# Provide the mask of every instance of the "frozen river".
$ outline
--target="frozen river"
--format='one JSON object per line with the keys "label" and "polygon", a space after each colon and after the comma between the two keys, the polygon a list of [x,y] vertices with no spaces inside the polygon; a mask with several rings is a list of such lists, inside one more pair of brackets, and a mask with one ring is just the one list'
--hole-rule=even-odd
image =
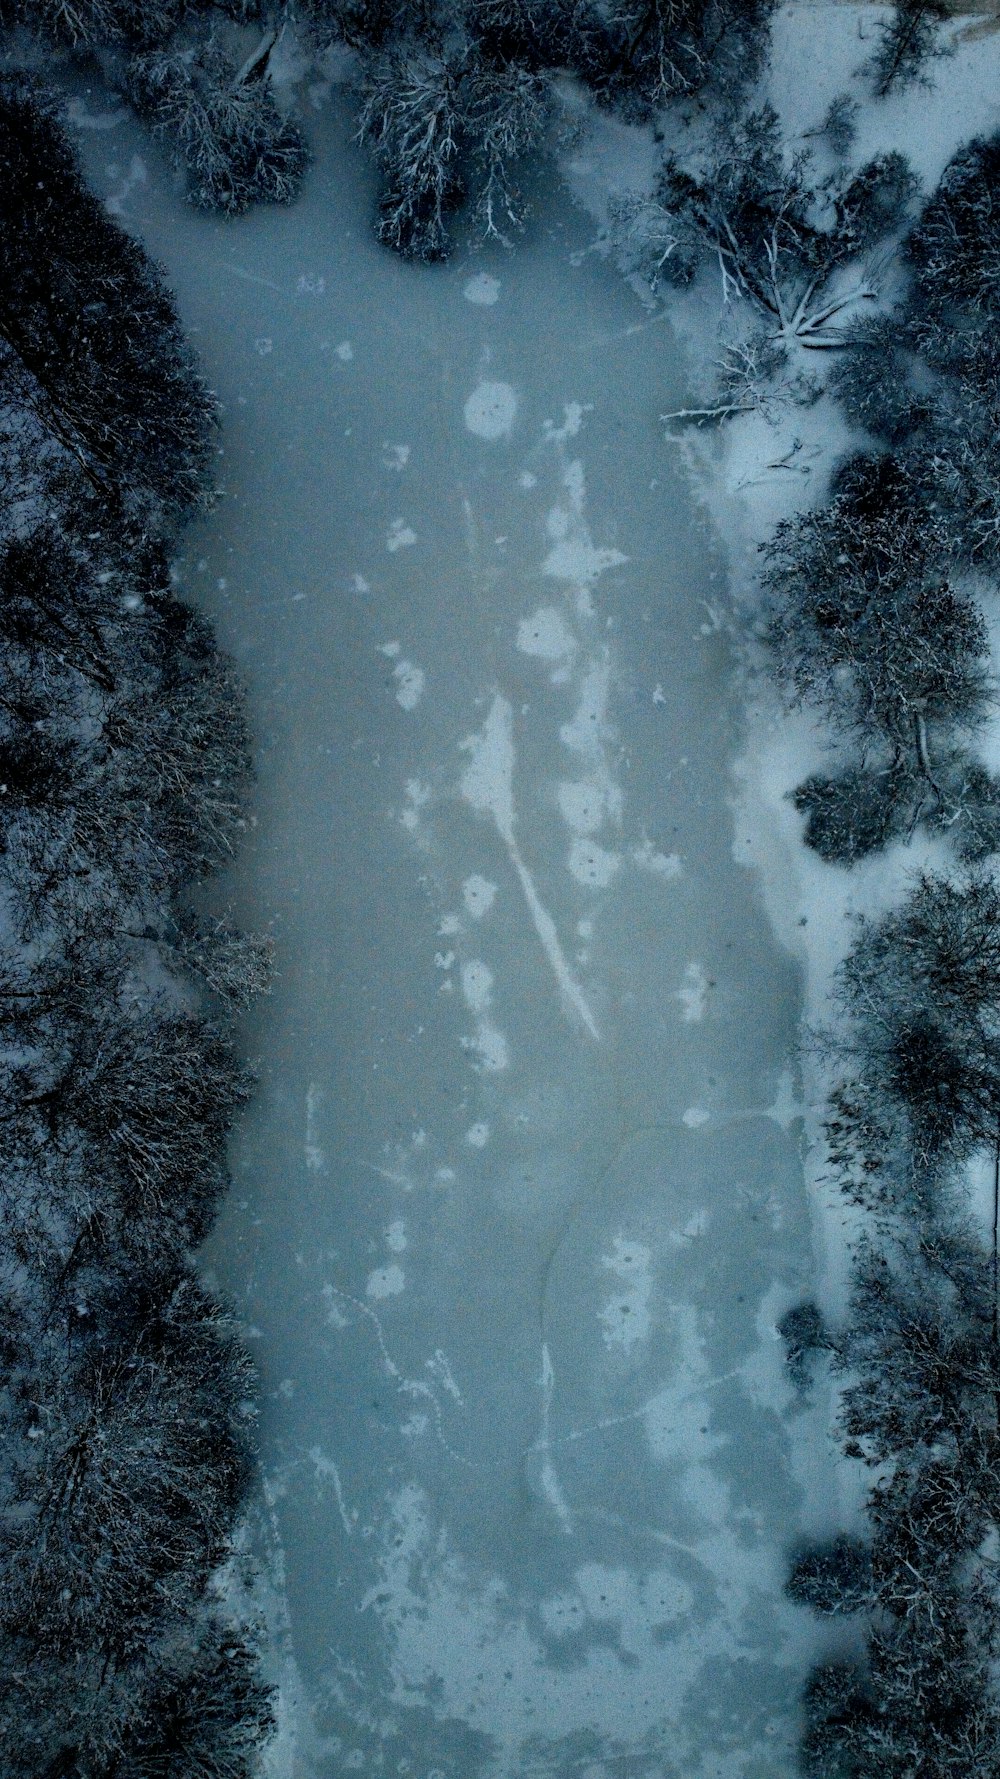
{"label": "frozen river", "polygon": [[182,577],[246,672],[259,744],[258,822],[227,893],[245,922],[274,929],[281,976],[248,1032],[263,1080],[235,1147],[235,1187],[209,1258],[255,1334],[275,1584],[284,1599],[288,1725],[276,1763],[282,1779],[381,1774],[427,1779],[784,1779],[794,1771],[795,1700],[808,1655],[801,1618],[781,1600],[784,1555],[797,1523],[796,1418],[773,1321],[810,1279],[809,1237],[790,1074],[798,999],[794,970],[770,937],[753,873],[734,861],[730,769],[740,732],[721,615],[725,569],[656,419],[684,394],[672,338],[593,252],[593,226],[550,176],[524,244],[426,269],[399,264],[370,238],[370,177],[336,111],[311,127],[317,158],[300,205],[223,225],[183,209],[145,137],[94,99],[82,141],[95,177],[166,268],[224,410],[223,505],[190,536]]}

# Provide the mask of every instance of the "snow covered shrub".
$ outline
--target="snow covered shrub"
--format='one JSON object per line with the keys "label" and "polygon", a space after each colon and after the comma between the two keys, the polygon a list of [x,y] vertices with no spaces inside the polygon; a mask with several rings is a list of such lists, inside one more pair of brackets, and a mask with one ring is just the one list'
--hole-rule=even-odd
{"label": "snow covered shrub", "polygon": [[968,1154],[976,1145],[997,1141],[1000,1100],[1000,890],[988,872],[972,869],[959,881],[922,873],[902,906],[877,922],[861,923],[857,941],[838,972],[838,996],[850,1024],[850,1044],[863,1062],[866,1084],[903,1109],[910,1121],[913,1145],[927,1155]]}
{"label": "snow covered shrub", "polygon": [[[916,1772],[946,1779],[993,1772],[1000,1747],[1000,1705],[991,1668],[1000,1622],[993,1563],[982,1547],[1000,1519],[996,1424],[1000,1355],[996,1336],[996,1264],[969,1235],[927,1204],[914,1235],[894,1243],[863,1243],[856,1260],[850,1313],[837,1353],[849,1379],[842,1401],[841,1422],[848,1454],[861,1458],[878,1473],[868,1500],[870,1550],[846,1538],[796,1564],[789,1592],[821,1611],[874,1607],[865,1668],[819,1667],[807,1685],[804,1771],[825,1779],[895,1779]],[[840,1552],[847,1554],[847,1587],[839,1588]]]}
{"label": "snow covered shrub", "polygon": [[930,736],[935,724],[974,726],[987,717],[991,694],[985,621],[973,598],[949,581],[942,565],[948,550],[932,512],[922,509],[905,466],[892,457],[861,456],[847,461],[834,480],[832,499],[822,508],[803,511],[782,522],[764,549],[763,583],[769,603],[767,638],[779,680],[794,701],[819,707],[835,729],[863,745],[889,747],[895,764],[908,760],[940,805],[944,795],[936,782]]}
{"label": "snow covered shrub", "polygon": [[794,1558],[786,1588],[788,1596],[800,1604],[810,1605],[818,1613],[832,1615],[856,1612],[870,1603],[872,1583],[871,1551],[863,1541],[846,1535],[839,1535],[828,1543],[805,1548]]}
{"label": "snow covered shrub", "polygon": [[1000,308],[1000,138],[972,140],[956,153],[907,240],[908,255],[915,269],[917,291],[924,306],[938,314],[953,307],[996,315]]}
{"label": "snow covered shrub", "polygon": [[783,1316],[777,1326],[785,1348],[785,1361],[790,1375],[797,1388],[804,1390],[810,1382],[812,1357],[816,1352],[829,1348],[830,1342],[821,1313],[814,1302],[808,1301],[791,1307]]}
{"label": "snow covered shrub", "polygon": [[807,151],[787,156],[776,111],[766,106],[737,119],[708,154],[686,166],[672,152],[664,161],[654,201],[635,207],[619,248],[627,270],[642,270],[654,288],[662,278],[685,285],[706,260],[719,267],[724,301],[736,298],[749,304],[784,343],[821,349],[845,343],[839,318],[877,294],[871,267],[847,284],[838,275],[900,225],[917,183],[904,157],[894,152],[880,156],[840,183],[815,180]]}
{"label": "snow covered shrub", "polygon": [[150,120],[155,133],[170,142],[174,163],[187,173],[189,200],[199,207],[238,213],[257,201],[288,203],[297,195],[308,159],[302,136],[294,124],[279,113],[266,78],[267,57],[276,37],[272,32],[258,56],[238,69],[213,38],[183,48],[173,45],[132,58],[127,71],[127,91],[139,111]]}
{"label": "snow covered shrub", "polygon": [[795,808],[807,817],[803,837],[806,844],[828,863],[849,866],[881,848],[910,829],[920,795],[920,782],[903,762],[890,762],[875,766],[869,762],[851,767],[833,776],[813,774],[801,783],[791,795]]}
{"label": "snow covered shrub", "polygon": [[55,106],[21,79],[0,81],[0,182],[5,196],[0,216],[0,254],[5,268],[0,290],[0,373],[9,365],[22,380],[24,399],[107,498],[126,510],[173,517],[202,495],[211,458],[214,409],[178,326],[174,304],[140,247],[114,221],[81,181],[72,151],[57,125]]}
{"label": "snow covered shrub", "polygon": [[[852,331],[849,349],[839,356],[830,373],[829,387],[843,407],[851,423],[897,449],[906,444],[917,430],[926,426],[933,416],[934,404],[929,378],[920,376],[921,365],[911,345],[908,351],[904,329],[899,314],[876,314],[863,318]],[[922,391],[917,384],[922,380],[925,386]]]}

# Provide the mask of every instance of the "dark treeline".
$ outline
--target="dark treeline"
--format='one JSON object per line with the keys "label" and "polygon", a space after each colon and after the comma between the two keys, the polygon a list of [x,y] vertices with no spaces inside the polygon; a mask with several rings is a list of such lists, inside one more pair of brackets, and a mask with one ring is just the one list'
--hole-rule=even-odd
{"label": "dark treeline", "polygon": [[[804,1769],[811,1779],[972,1779],[1000,1772],[1000,1310],[997,1243],[1000,1206],[1000,894],[991,867],[1000,843],[1000,785],[972,753],[974,732],[996,711],[985,620],[977,598],[1000,562],[1000,293],[1000,142],[973,142],[957,154],[902,244],[907,291],[896,311],[859,326],[833,377],[836,392],[873,444],[841,465],[826,503],[785,520],[764,551],[768,641],[776,674],[793,699],[821,711],[844,751],[839,772],[809,779],[794,795],[806,818],[805,838],[825,859],[846,865],[922,825],[952,839],[955,863],[912,880],[901,905],[879,919],[862,920],[834,987],[834,1026],[824,1040],[834,1079],[825,1121],[830,1171],[849,1201],[867,1213],[867,1232],[854,1255],[852,1296],[844,1328],[828,1330],[813,1305],[798,1306],[783,1324],[795,1375],[803,1380],[824,1352],[841,1378],[840,1427],[845,1452],[870,1468],[866,1539],[844,1536],[797,1554],[788,1588],[794,1599],[855,1624],[854,1657],[821,1662],[808,1682]],[[967,1180],[972,1163],[993,1173],[992,1229],[973,1213]]]}
{"label": "dark treeline", "polygon": [[730,94],[753,78],[765,53],[771,0],[331,0],[148,0],[0,0],[0,26],[20,27],[77,52],[99,54],[105,74],[125,92],[187,173],[189,197],[199,205],[236,212],[257,201],[287,201],[296,195],[308,157],[303,135],[277,102],[269,75],[276,46],[289,25],[309,55],[337,47],[349,53],[352,83],[359,102],[358,132],[377,162],[382,182],[376,229],[381,240],[405,255],[434,260],[448,252],[451,219],[466,204],[478,236],[505,239],[523,225],[525,207],[517,172],[527,153],[539,145],[554,107],[554,80],[561,72],[576,76],[597,100],[638,119],[710,85]]}
{"label": "dark treeline", "polygon": [[226,1182],[224,1139],[251,1084],[234,1048],[229,1015],[268,980],[268,948],[221,921],[199,921],[185,908],[184,891],[231,856],[244,826],[250,765],[241,693],[205,622],[172,593],[168,560],[176,525],[210,494],[215,415],[156,269],[85,188],[51,103],[24,79],[0,82],[0,387],[0,1143],[0,1767],[9,1779],[240,1779],[272,1722],[269,1695],[258,1674],[255,1629],[232,1604],[242,1508],[253,1472],[253,1377],[233,1325],[198,1277],[191,1250],[207,1233]]}

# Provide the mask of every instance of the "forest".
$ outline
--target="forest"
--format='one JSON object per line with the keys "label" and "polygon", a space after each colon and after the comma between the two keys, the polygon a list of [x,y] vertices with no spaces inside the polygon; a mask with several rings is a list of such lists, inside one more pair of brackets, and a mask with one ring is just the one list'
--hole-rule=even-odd
{"label": "forest", "polygon": [[[5,1058],[0,1103],[6,1162],[0,1247],[0,1742],[9,1779],[248,1779],[275,1723],[242,1531],[255,1466],[253,1368],[232,1317],[201,1281],[195,1257],[227,1188],[227,1135],[254,1088],[233,1022],[272,974],[269,942],[194,911],[192,892],[235,855],[249,818],[253,776],[243,689],[203,617],[175,595],[170,567],[184,524],[214,502],[219,418],[159,271],[88,190],[43,70],[46,56],[91,59],[166,148],[195,206],[224,213],[293,200],[309,164],[308,136],[268,77],[284,32],[347,59],[359,138],[379,172],[375,233],[387,249],[430,263],[466,237],[507,242],[527,225],[523,171],[546,146],[568,76],[599,106],[645,126],[696,98],[703,123],[693,149],[665,149],[654,198],[615,218],[621,267],[660,289],[717,275],[742,328],[693,422],[722,421],[773,399],[815,400],[820,373],[862,446],[843,456],[824,499],[783,519],[760,553],[758,645],[781,696],[827,725],[836,764],[794,790],[806,847],[843,870],[921,832],[939,836],[951,863],[910,877],[898,907],[857,924],[819,1047],[832,1085],[824,1125],[829,1175],[865,1221],[843,1326],[802,1302],[781,1323],[791,1370],[802,1390],[826,1367],[837,1380],[841,1447],[868,1475],[866,1529],[789,1553],[788,1597],[836,1623],[831,1651],[808,1680],[802,1769],[814,1779],[964,1779],[1000,1771],[1000,895],[991,868],[1000,844],[1000,782],[975,749],[997,710],[985,608],[1000,563],[1000,138],[965,143],[928,196],[901,155],[881,155],[850,172],[851,98],[832,108],[824,129],[837,171],[822,175],[753,92],[767,53],[767,0],[303,0],[296,13],[252,0],[0,0],[6,67],[1,80],[0,577],[1,1017]],[[876,98],[923,78],[940,47],[941,6],[900,0],[878,32],[865,77]],[[967,1179],[980,1157],[993,1167],[992,1229],[976,1223]],[[894,266],[890,301],[877,303],[868,272],[877,253]]]}

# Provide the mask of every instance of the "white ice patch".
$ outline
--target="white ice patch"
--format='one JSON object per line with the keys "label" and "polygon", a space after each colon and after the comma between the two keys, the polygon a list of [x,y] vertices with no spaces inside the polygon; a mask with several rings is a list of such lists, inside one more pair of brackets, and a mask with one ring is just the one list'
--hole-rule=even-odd
{"label": "white ice patch", "polygon": [[510,1058],[509,1049],[505,1035],[489,1020],[484,1018],[479,1021],[474,1038],[465,1037],[461,1040],[462,1048],[478,1057],[477,1068],[486,1073],[501,1072],[509,1068]]}
{"label": "white ice patch", "polygon": [[343,340],[334,348],[335,356],[342,362],[350,362],[354,357],[354,352],[352,344],[349,340]]}
{"label": "white ice patch", "polygon": [[394,669],[393,676],[397,684],[396,700],[405,711],[413,710],[419,702],[425,688],[426,677],[422,668],[408,660],[401,660]]}
{"label": "white ice patch", "polygon": [[473,919],[479,920],[485,917],[491,910],[497,893],[497,885],[478,874],[473,874],[463,882],[462,891],[463,901],[468,912]]}
{"label": "white ice patch", "polygon": [[367,594],[371,592],[370,584],[364,576],[359,573],[355,573],[352,578],[352,587],[354,591],[360,594]]}
{"label": "white ice patch", "polygon": [[416,779],[410,779],[406,785],[407,806],[399,817],[401,825],[410,832],[415,832],[419,825],[420,811],[429,803],[431,794],[430,787],[425,783]]}
{"label": "white ice patch", "polygon": [[323,1092],[317,1083],[310,1083],[307,1090],[306,1102],[305,1156],[307,1169],[311,1172],[320,1172],[325,1168],[326,1162],[325,1152],[317,1140],[316,1129],[317,1114],[323,1099]]}
{"label": "white ice patch", "polygon": [[405,1287],[405,1276],[399,1264],[392,1263],[374,1270],[369,1274],[366,1284],[366,1294],[372,1299],[381,1300],[401,1294]]}
{"label": "white ice patch", "polygon": [[397,640],[391,640],[379,646],[378,652],[390,658],[398,657],[401,652],[401,643]]}
{"label": "white ice patch", "polygon": [[560,812],[565,823],[577,835],[593,834],[604,822],[607,812],[607,793],[605,787],[591,782],[561,782],[557,788],[557,799]]}
{"label": "white ice patch", "polygon": [[675,992],[675,998],[680,1001],[682,1008],[682,1019],[686,1022],[700,1021],[704,1016],[707,1000],[708,980],[701,965],[696,961],[688,964],[685,973],[685,981],[681,988]]}
{"label": "white ice patch", "polygon": [[593,403],[570,402],[564,405],[564,419],[562,427],[557,428],[552,421],[546,421],[544,427],[545,438],[549,442],[562,442],[577,435],[581,430],[584,414],[593,410]]}
{"label": "white ice patch", "polygon": [[471,277],[464,286],[463,295],[469,303],[479,306],[492,306],[497,302],[501,288],[500,281],[490,273],[482,272]]}
{"label": "white ice patch", "polygon": [[514,822],[513,789],[512,785],[514,758],[511,705],[504,698],[496,696],[480,733],[466,738],[459,747],[470,754],[470,762],[460,781],[461,795],[477,812],[494,818],[500,837],[509,845],[513,844]]}
{"label": "white ice patch", "polygon": [[577,644],[559,611],[552,606],[541,606],[531,616],[521,620],[516,635],[516,646],[522,653],[549,662],[561,662],[572,656],[576,650]]}
{"label": "white ice patch", "polygon": [[710,1113],[699,1105],[687,1108],[682,1115],[682,1123],[687,1127],[693,1129],[699,1128],[709,1121]]}
{"label": "white ice patch", "polygon": [[404,1220],[395,1220],[387,1228],[385,1234],[387,1245],[392,1252],[397,1253],[403,1252],[407,1246],[406,1226]]}
{"label": "white ice patch", "polygon": [[382,461],[386,467],[401,472],[406,468],[411,452],[411,447],[407,444],[400,444],[392,445],[386,444],[384,448],[385,454]]}
{"label": "white ice patch", "polygon": [[463,966],[461,972],[461,981],[463,997],[470,1010],[476,1013],[484,1012],[491,1004],[493,980],[492,972],[482,960],[473,960]]}
{"label": "white ice patch", "polygon": [[468,1145],[474,1148],[480,1149],[485,1147],[489,1140],[489,1125],[485,1122],[476,1122],[466,1131],[465,1140]]}
{"label": "white ice patch", "polygon": [[404,548],[413,546],[417,541],[417,534],[401,517],[393,520],[386,535],[386,549],[391,553],[395,553]]}
{"label": "white ice patch", "polygon": [[566,866],[577,881],[589,887],[605,889],[611,884],[621,864],[620,855],[608,851],[592,840],[581,837],[574,841],[570,849]]}
{"label": "white ice patch", "polygon": [[303,274],[297,279],[296,288],[296,294],[300,296],[321,295],[325,293],[326,287],[325,276],[313,274]]}
{"label": "white ice patch", "polygon": [[510,434],[517,410],[517,400],[513,388],[505,382],[482,381],[466,401],[464,409],[465,424],[469,431],[485,440],[494,441]]}
{"label": "white ice patch", "polygon": [[638,1242],[630,1241],[620,1235],[614,1238],[611,1255],[602,1257],[601,1266],[614,1275],[615,1289],[599,1314],[605,1345],[621,1347],[627,1354],[640,1341],[648,1340],[651,1328],[650,1303],[652,1287],[650,1250]]}
{"label": "white ice patch", "polygon": [[617,549],[595,547],[583,516],[585,491],[582,463],[575,461],[567,466],[562,480],[569,496],[568,504],[561,503],[550,510],[547,522],[547,531],[552,547],[543,564],[543,573],[569,582],[579,588],[586,588],[608,568],[625,564],[629,558]]}
{"label": "white ice patch", "polygon": [[631,858],[636,865],[668,881],[676,878],[682,874],[683,868],[680,856],[675,853],[665,854],[655,849],[648,836],[643,834],[642,842],[632,849]]}
{"label": "white ice patch", "polygon": [[[560,727],[560,738],[565,747],[589,761],[597,763],[602,769],[602,777],[608,777],[603,757],[603,742],[611,737],[612,732],[607,720],[607,711],[610,681],[610,660],[605,650],[600,659],[591,663],[581,681],[577,709],[572,719]],[[615,802],[620,804],[620,793]]]}

